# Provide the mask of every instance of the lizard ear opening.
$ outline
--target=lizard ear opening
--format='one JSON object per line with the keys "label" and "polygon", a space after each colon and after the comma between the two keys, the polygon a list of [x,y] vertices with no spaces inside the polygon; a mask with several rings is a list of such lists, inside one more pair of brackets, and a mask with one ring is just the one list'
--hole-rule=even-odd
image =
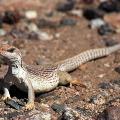
{"label": "lizard ear opening", "polygon": [[11,48],[7,50],[8,52],[13,53],[15,50],[15,48]]}

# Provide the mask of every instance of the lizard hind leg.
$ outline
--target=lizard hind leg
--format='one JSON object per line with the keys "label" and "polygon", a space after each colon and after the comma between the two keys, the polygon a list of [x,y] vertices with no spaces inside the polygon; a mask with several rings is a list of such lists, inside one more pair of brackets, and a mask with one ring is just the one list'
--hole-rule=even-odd
{"label": "lizard hind leg", "polygon": [[85,85],[81,84],[81,81],[76,79],[73,79],[70,74],[64,71],[58,71],[59,81],[60,86],[61,85],[65,85],[69,83],[70,83],[70,87],[72,84],[83,86],[81,87],[85,87]]}

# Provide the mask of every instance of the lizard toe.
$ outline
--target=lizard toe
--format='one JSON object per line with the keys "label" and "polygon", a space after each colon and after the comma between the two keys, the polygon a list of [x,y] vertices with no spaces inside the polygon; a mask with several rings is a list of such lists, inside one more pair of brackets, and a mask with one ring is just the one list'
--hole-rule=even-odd
{"label": "lizard toe", "polygon": [[31,110],[35,108],[35,106],[34,102],[30,102],[25,105],[25,110]]}

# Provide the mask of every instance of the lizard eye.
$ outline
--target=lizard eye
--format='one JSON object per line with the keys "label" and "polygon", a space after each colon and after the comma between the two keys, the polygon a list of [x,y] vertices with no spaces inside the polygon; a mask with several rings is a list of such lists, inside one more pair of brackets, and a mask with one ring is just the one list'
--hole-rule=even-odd
{"label": "lizard eye", "polygon": [[15,49],[16,48],[11,48],[7,50],[8,52],[13,53]]}

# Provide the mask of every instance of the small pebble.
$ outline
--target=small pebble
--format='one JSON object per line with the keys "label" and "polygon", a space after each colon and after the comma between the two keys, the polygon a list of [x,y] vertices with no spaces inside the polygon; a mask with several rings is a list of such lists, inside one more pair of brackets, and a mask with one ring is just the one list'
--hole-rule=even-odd
{"label": "small pebble", "polygon": [[105,75],[106,74],[102,74],[98,75],[99,78],[103,78]]}
{"label": "small pebble", "polygon": [[3,22],[11,25],[16,23],[20,20],[21,16],[18,11],[5,11],[5,13],[3,17]]}
{"label": "small pebble", "polygon": [[49,20],[42,18],[38,20],[37,25],[39,28],[55,28],[59,27],[59,20]]}
{"label": "small pebble", "polygon": [[105,23],[102,19],[98,18],[96,19],[91,20],[90,25],[90,26],[92,29],[97,28],[98,28],[103,25],[105,25]]}
{"label": "small pebble", "polygon": [[117,10],[117,6],[116,2],[104,1],[106,2],[101,2],[99,6],[98,7],[99,9],[109,13],[112,12],[116,12]]}
{"label": "small pebble", "polygon": [[119,85],[120,87],[120,79],[116,80],[113,80],[112,83],[115,84]]}
{"label": "small pebble", "polygon": [[109,63],[105,63],[104,66],[109,68],[110,66],[110,64]]}
{"label": "small pebble", "polygon": [[106,24],[101,26],[98,28],[98,33],[101,35],[107,35],[111,33],[115,33],[115,29],[114,31],[113,29],[110,25]]}
{"label": "small pebble", "polygon": [[79,105],[76,109],[79,113],[85,115],[83,116],[88,116],[88,117],[92,115],[92,111],[91,113],[90,110],[84,108],[80,108]]}
{"label": "small pebble", "polygon": [[74,0],[67,0],[66,2],[62,3],[60,3],[58,4],[56,9],[58,10],[56,11],[65,12],[72,10],[74,8],[75,2]]}
{"label": "small pebble", "polygon": [[108,89],[112,87],[110,84],[111,83],[107,83],[103,82],[99,84],[98,83],[98,87],[104,89]]}
{"label": "small pebble", "polygon": [[79,114],[76,110],[66,107],[65,110],[61,116],[61,120],[79,120],[80,119],[80,115]]}
{"label": "small pebble", "polygon": [[87,4],[91,4],[94,3],[95,0],[82,0],[83,2]]}
{"label": "small pebble", "polygon": [[86,19],[90,20],[98,18],[102,18],[103,17],[103,13],[100,11],[96,9],[90,8],[88,8],[83,11],[83,15]]}
{"label": "small pebble", "polygon": [[0,29],[0,36],[5,36],[6,35],[6,31],[2,29]]}
{"label": "small pebble", "polygon": [[38,33],[33,31],[34,32],[30,32],[28,35],[28,39],[34,40],[32,39],[37,40],[39,39],[39,37]]}
{"label": "small pebble", "polygon": [[36,32],[38,33],[38,37],[39,39],[44,41],[48,40],[52,40],[53,38],[53,36],[48,34],[48,33],[40,31]]}
{"label": "small pebble", "polygon": [[37,17],[38,16],[36,11],[34,10],[30,10],[25,12],[25,17],[30,20],[32,19],[36,19]]}
{"label": "small pebble", "polygon": [[69,26],[73,26],[76,25],[77,21],[74,19],[69,18],[65,18],[61,20],[60,23],[61,26],[67,26],[65,25]]}
{"label": "small pebble", "polygon": [[111,39],[109,39],[103,38],[102,41],[104,42],[105,46],[112,46],[118,44],[118,42]]}
{"label": "small pebble", "polygon": [[15,110],[20,110],[22,107],[19,103],[13,100],[7,100],[5,103],[11,107],[17,109]]}
{"label": "small pebble", "polygon": [[63,112],[65,108],[65,106],[60,104],[54,103],[53,103],[51,107],[52,109],[58,113]]}
{"label": "small pebble", "polygon": [[118,67],[116,67],[115,70],[116,72],[120,73],[120,66]]}
{"label": "small pebble", "polygon": [[32,23],[31,23],[27,25],[28,30],[32,32],[35,32],[39,30],[36,24]]}
{"label": "small pebble", "polygon": [[3,26],[3,20],[1,16],[0,17],[0,28],[4,27]]}
{"label": "small pebble", "polygon": [[105,97],[100,94],[97,95],[93,96],[92,96],[90,100],[90,103],[95,103],[93,104],[101,105],[105,103],[106,102]]}
{"label": "small pebble", "polygon": [[83,11],[81,10],[72,10],[70,13],[75,16],[82,17]]}

